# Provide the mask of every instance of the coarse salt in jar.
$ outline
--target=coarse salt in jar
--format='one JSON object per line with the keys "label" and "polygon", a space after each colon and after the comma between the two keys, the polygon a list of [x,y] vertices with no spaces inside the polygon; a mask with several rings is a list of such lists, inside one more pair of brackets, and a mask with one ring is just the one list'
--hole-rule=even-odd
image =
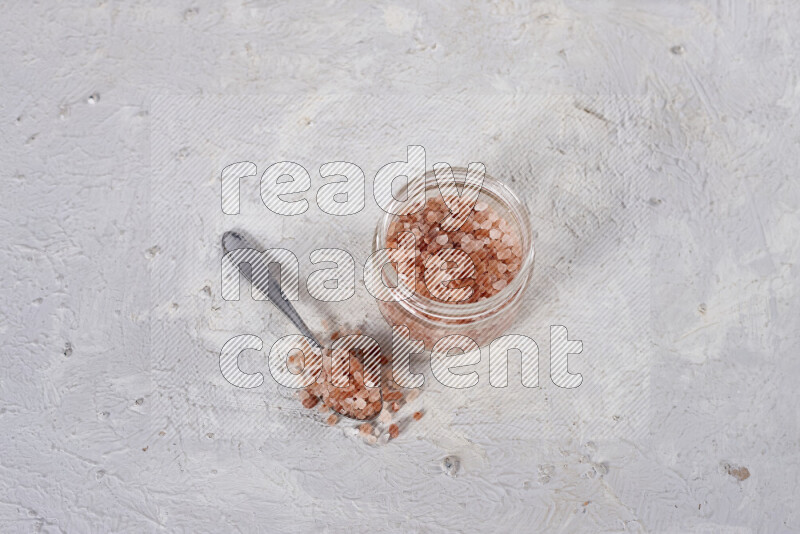
{"label": "coarse salt in jar", "polygon": [[[390,325],[409,327],[411,338],[422,340],[429,351],[443,337],[456,334],[467,336],[481,346],[485,346],[508,330],[517,315],[531,276],[534,262],[534,243],[528,212],[518,197],[500,181],[486,174],[473,210],[461,227],[445,231],[440,223],[449,213],[432,171],[425,174],[425,206],[414,213],[398,215],[386,212],[380,219],[374,236],[373,251],[396,247],[400,233],[411,232],[416,237],[415,286],[413,293],[407,299],[394,301],[378,301],[379,308]],[[472,277],[448,282],[444,287],[453,289],[471,288],[470,296],[457,302],[442,300],[439,292],[429,290],[425,282],[425,263],[430,257],[446,249],[460,250],[468,255],[475,267]],[[391,263],[382,272],[384,283],[389,287],[397,283],[397,275]],[[456,183],[466,183],[468,170],[463,168],[452,168]],[[400,190],[398,196],[402,196],[407,192]]]}

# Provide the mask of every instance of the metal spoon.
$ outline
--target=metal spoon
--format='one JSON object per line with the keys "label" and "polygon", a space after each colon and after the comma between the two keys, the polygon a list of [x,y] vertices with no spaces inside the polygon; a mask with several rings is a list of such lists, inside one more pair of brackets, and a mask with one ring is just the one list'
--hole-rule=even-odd
{"label": "metal spoon", "polygon": [[[302,335],[310,339],[315,346],[322,350],[322,345],[311,331],[293,306],[285,297],[278,282],[270,275],[268,270],[264,270],[264,275],[257,277],[252,277],[252,269],[244,269],[245,263],[240,263],[239,268],[240,272],[274,304],[295,325]],[[227,231],[222,235],[222,248],[225,255],[234,250],[245,248],[259,250],[264,250],[257,242],[241,230]],[[340,416],[356,421],[362,422],[374,420],[380,412],[380,410],[371,417],[363,419],[359,419],[337,411]],[[383,396],[381,390],[381,402],[383,402]]]}
{"label": "metal spoon", "polygon": [[[266,270],[264,276],[253,278],[251,269],[244,269],[244,264],[239,264],[240,272],[272,302],[277,306],[280,311],[292,321],[302,335],[309,338],[320,350],[322,346],[291,304],[284,296],[279,283]],[[225,254],[235,250],[245,248],[263,250],[256,242],[240,231],[226,231],[222,237],[222,247]]]}

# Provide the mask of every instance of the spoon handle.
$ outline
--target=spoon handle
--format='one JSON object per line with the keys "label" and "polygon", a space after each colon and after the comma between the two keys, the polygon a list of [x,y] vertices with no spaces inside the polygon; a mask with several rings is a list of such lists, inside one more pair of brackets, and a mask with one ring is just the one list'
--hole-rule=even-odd
{"label": "spoon handle", "polygon": [[[284,297],[279,283],[267,271],[266,276],[253,277],[250,269],[245,269],[243,263],[238,266],[241,273],[271,301],[297,328],[301,334],[310,339],[318,348],[322,348],[322,346],[297,312],[293,305]],[[222,237],[222,247],[225,254],[233,250],[244,248],[262,250],[260,245],[240,231],[226,231]]]}

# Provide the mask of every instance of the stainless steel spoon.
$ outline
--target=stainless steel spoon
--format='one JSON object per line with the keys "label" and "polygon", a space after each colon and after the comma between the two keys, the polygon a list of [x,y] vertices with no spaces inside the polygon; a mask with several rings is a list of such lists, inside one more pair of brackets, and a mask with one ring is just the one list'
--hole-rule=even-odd
{"label": "stainless steel spoon", "polygon": [[[293,306],[285,297],[278,282],[270,275],[268,270],[264,270],[262,276],[252,277],[252,269],[244,269],[246,264],[242,263],[238,266],[241,273],[257,288],[295,325],[302,335],[310,339],[315,346],[322,350],[322,345],[311,331]],[[223,253],[227,254],[234,250],[245,248],[259,250],[264,250],[257,242],[241,230],[227,231],[222,235],[222,245]],[[337,411],[339,415],[354,421],[363,422],[371,421],[377,417],[381,410],[367,419],[359,419]],[[383,402],[383,395],[381,390],[381,402]]]}
{"label": "stainless steel spoon", "polygon": [[[312,341],[314,345],[321,349],[322,345],[313,334],[292,305],[284,296],[279,283],[266,270],[264,276],[252,277],[252,269],[245,269],[244,264],[240,264],[240,272],[272,302],[284,315],[288,317],[301,333]],[[222,247],[225,254],[234,250],[246,248],[258,250],[263,250],[256,242],[241,231],[226,231],[222,237]]]}

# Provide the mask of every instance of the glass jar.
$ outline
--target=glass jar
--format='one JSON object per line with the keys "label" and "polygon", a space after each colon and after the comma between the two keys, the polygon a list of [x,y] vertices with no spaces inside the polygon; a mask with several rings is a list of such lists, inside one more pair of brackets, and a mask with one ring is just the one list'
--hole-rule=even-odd
{"label": "glass jar", "polygon": [[[508,330],[516,318],[532,273],[534,262],[534,251],[533,234],[527,209],[517,196],[500,181],[486,174],[478,198],[478,203],[483,202],[489,206],[514,229],[519,240],[522,251],[519,271],[504,288],[490,297],[470,303],[445,302],[422,296],[416,292],[407,299],[399,301],[378,301],[379,310],[390,325],[404,325],[408,327],[412,338],[424,341],[427,350],[431,350],[437,341],[446,336],[458,334],[470,337],[480,346],[485,346]],[[384,212],[378,223],[373,241],[373,251],[386,248],[389,228],[396,215]],[[425,174],[426,199],[435,196],[441,196],[433,170]],[[452,168],[457,183],[463,183],[467,173],[466,168]],[[391,285],[390,279],[397,278],[389,264],[384,270],[384,284]],[[402,189],[398,194],[401,198],[407,193]]]}

